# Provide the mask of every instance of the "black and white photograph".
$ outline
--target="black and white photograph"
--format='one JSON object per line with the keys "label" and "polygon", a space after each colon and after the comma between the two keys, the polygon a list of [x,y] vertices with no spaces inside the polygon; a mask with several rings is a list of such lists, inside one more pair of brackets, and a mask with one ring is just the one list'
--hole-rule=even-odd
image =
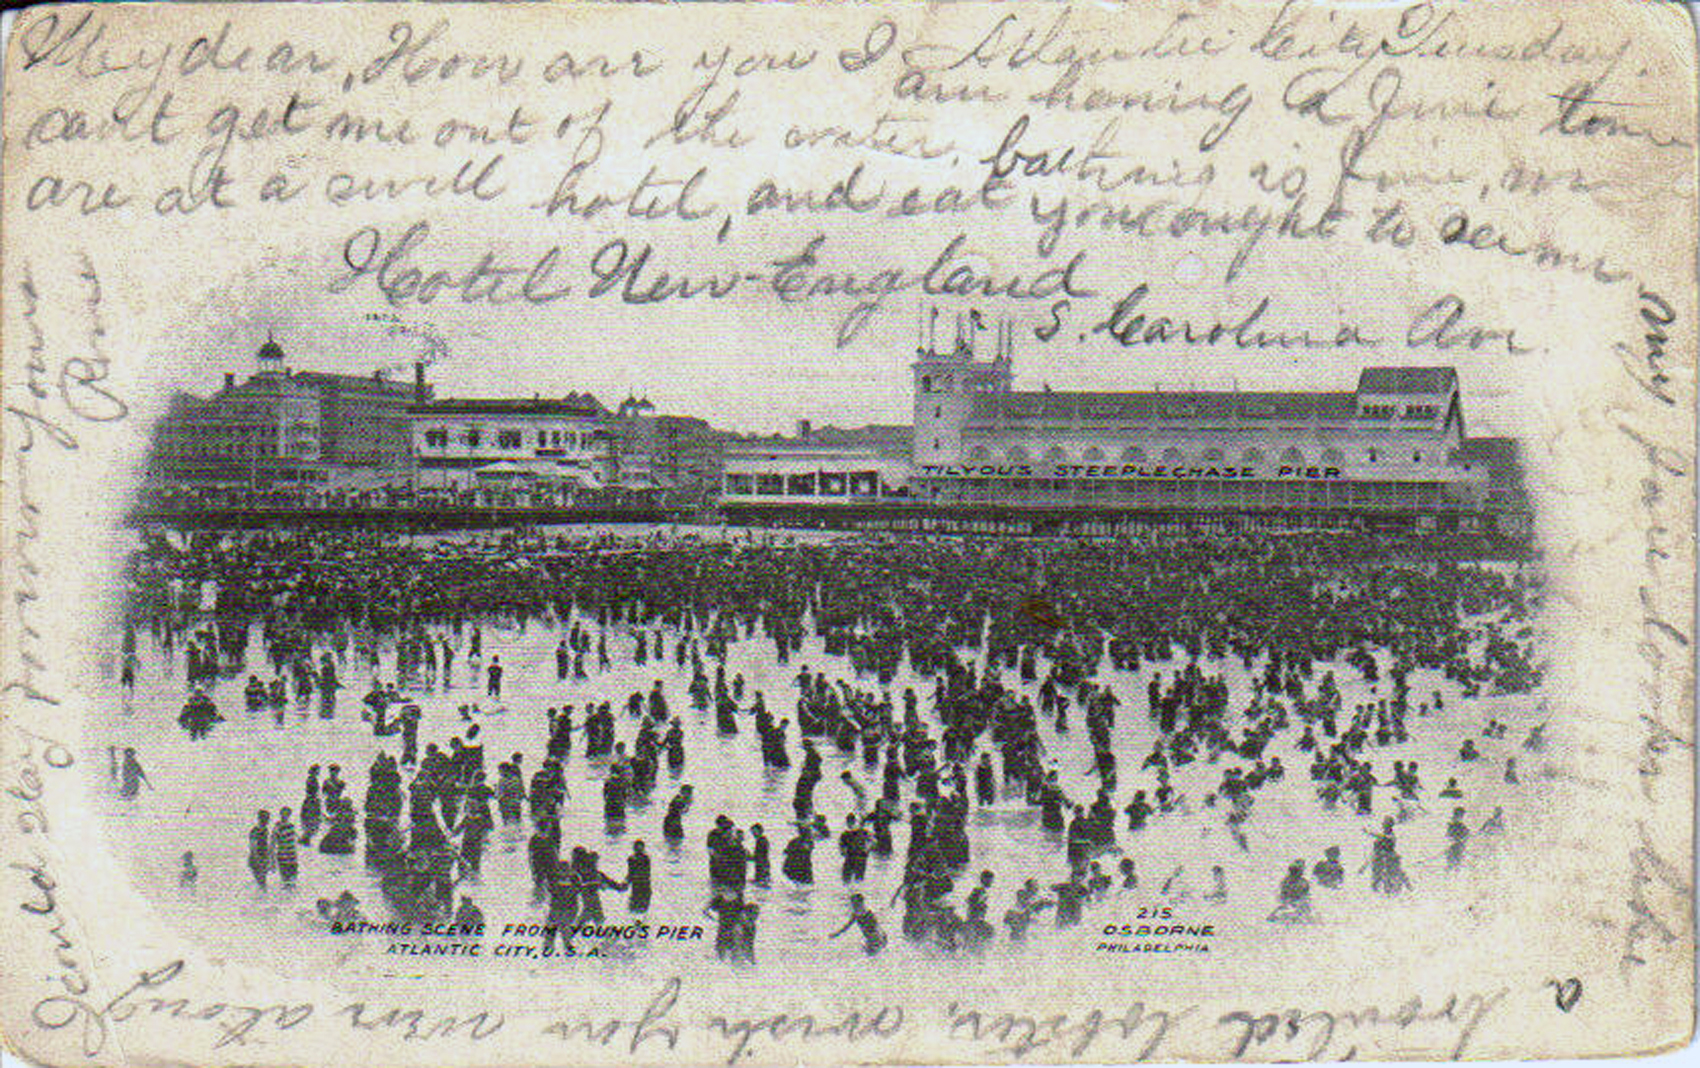
{"label": "black and white photograph", "polygon": [[[634,927],[671,916],[704,957],[753,968],[765,957],[977,957],[1123,916],[1098,904],[1138,902],[1163,935],[1103,938],[1116,951],[1204,954],[1256,924],[1354,923],[1399,898],[1467,898],[1470,869],[1537,848],[1547,744],[1538,622],[1545,580],[1513,439],[1468,435],[1465,393],[1453,368],[1364,367],[1348,392],[1016,390],[1013,329],[969,309],[940,338],[932,308],[912,366],[914,422],[752,434],[629,396],[611,408],[590,395],[439,398],[423,359],[397,380],[294,369],[274,333],[209,398],[180,393],[155,433],[125,578],[104,815],[163,910],[221,916],[233,938],[447,926],[525,957],[636,953]],[[468,953],[469,938],[401,951]]]}
{"label": "black and white photograph", "polygon": [[1573,1057],[1663,1052],[1692,1038],[1695,220],[1695,38],[1679,10],[1638,2],[1053,4],[949,4],[197,5],[35,7],[14,17],[5,69],[4,308],[4,936],[19,980],[0,1005],[8,1045],[41,1065],[1060,1063]]}

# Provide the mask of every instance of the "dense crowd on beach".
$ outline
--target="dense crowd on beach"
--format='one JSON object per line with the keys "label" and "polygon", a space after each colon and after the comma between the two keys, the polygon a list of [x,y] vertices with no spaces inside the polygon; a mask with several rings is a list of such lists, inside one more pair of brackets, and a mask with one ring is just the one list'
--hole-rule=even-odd
{"label": "dense crowd on beach", "polygon": [[[1220,830],[1225,848],[1251,854],[1261,800],[1298,783],[1314,812],[1358,817],[1365,834],[1307,857],[1267,857],[1268,918],[1305,923],[1317,897],[1359,882],[1386,896],[1410,892],[1409,836],[1457,869],[1506,819],[1492,798],[1519,787],[1518,761],[1544,749],[1543,723],[1474,717],[1476,698],[1532,694],[1542,677],[1530,629],[1543,592],[1536,567],[1480,563],[1464,549],[1371,532],[1216,533],[1177,530],[1112,540],[584,536],[519,531],[485,539],[309,532],[155,537],[131,557],[118,677],[128,695],[143,672],[169,678],[177,726],[198,741],[231,729],[285,731],[310,720],[332,721],[354,747],[325,752],[300,778],[243,785],[261,804],[246,835],[247,876],[260,888],[293,887],[315,856],[356,857],[376,876],[377,897],[325,893],[316,911],[338,926],[371,918],[478,923],[491,835],[521,840],[534,913],[564,951],[576,932],[647,914],[658,903],[712,917],[719,957],[754,962],[766,889],[832,883],[849,894],[833,937],[855,930],[868,954],[884,952],[892,935],[951,954],[1026,939],[1034,925],[1073,927],[1094,905],[1126,892],[1174,896],[1176,879],[1154,877],[1139,845],[1172,820],[1202,821]],[[981,813],[1014,809],[1037,821],[1040,877],[975,865]],[[737,749],[762,769],[745,811],[698,811],[690,782]],[[170,773],[132,746],[113,748],[112,773],[120,798],[137,804]],[[728,669],[728,649],[753,644],[788,679],[783,699]],[[494,635],[523,633],[553,652],[541,664],[504,662]],[[1467,722],[1469,736],[1437,768],[1424,732]],[[698,874],[671,886],[651,861],[657,845],[687,857]],[[589,809],[603,830],[594,842],[564,830]],[[514,752],[485,754],[495,710]],[[654,682],[617,688],[610,679],[635,667]],[[201,860],[184,853],[179,882],[193,886]],[[1197,897],[1228,894],[1220,865]]]}

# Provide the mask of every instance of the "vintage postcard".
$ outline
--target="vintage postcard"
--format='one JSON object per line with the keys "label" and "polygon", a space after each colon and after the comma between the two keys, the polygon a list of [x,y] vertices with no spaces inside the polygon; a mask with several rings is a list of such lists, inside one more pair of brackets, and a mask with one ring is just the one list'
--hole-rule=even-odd
{"label": "vintage postcard", "polygon": [[1695,27],[1682,5],[1626,0],[1411,2],[871,3],[836,4],[61,4],[17,12],[4,58],[0,667],[0,1035],[29,1061],[59,1066],[988,1064],[1574,1057],[1669,1051],[1692,1037],[1697,168]]}

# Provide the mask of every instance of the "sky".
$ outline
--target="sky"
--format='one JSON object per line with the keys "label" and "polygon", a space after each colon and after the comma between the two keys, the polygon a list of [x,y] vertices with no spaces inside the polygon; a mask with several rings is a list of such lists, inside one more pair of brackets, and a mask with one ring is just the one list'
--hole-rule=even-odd
{"label": "sky", "polygon": [[[894,298],[846,349],[835,348],[836,306],[779,320],[758,304],[676,305],[667,310],[585,302],[566,314],[425,308],[401,312],[305,295],[299,287],[275,282],[213,295],[160,366],[161,386],[204,394],[218,389],[227,370],[243,376],[255,369],[254,354],[269,334],[280,343],[292,368],[364,375],[382,367],[397,381],[410,378],[412,361],[424,357],[437,397],[557,396],[588,390],[610,408],[629,395],[650,398],[660,412],[700,416],[727,430],[764,433],[791,430],[799,418],[820,425],[906,424],[912,421],[911,371],[922,308],[915,299]],[[1229,352],[1130,353],[1099,336],[1038,341],[1031,330],[1047,318],[1040,309],[1022,308],[1014,356],[1015,389],[1172,390],[1352,390],[1361,366],[1416,361],[1402,352],[1277,356]],[[1506,433],[1504,380],[1484,361],[1459,360],[1472,434]],[[956,314],[944,305],[938,323],[941,348]],[[993,331],[979,333],[981,356],[989,355]],[[984,317],[990,323],[998,313],[988,303]]]}

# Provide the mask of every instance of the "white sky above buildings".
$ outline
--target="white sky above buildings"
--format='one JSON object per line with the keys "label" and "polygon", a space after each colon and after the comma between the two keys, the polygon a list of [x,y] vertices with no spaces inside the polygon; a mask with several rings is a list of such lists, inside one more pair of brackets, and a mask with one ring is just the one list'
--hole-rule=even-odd
{"label": "white sky above buildings", "polygon": [[[910,363],[916,346],[916,307],[912,298],[886,307],[846,351],[834,348],[835,317],[824,314],[780,334],[734,306],[639,310],[635,316],[593,308],[562,316],[538,311],[481,322],[472,316],[401,316],[414,330],[423,325],[446,343],[448,354],[432,361],[426,372],[439,397],[560,395],[587,390],[611,408],[629,393],[652,400],[660,412],[702,416],[721,428],[749,432],[789,431],[800,418],[819,426],[910,422],[912,414]],[[1376,358],[1331,354],[1159,354],[1122,351],[1107,339],[1041,344],[1030,330],[1041,319],[1030,310],[1026,326],[1016,332],[1016,389],[1128,389],[1351,390],[1362,365],[1400,362],[1397,352]],[[412,361],[432,347],[418,337],[392,332],[393,323],[303,306],[298,293],[206,328],[182,350],[190,360],[174,387],[202,393],[217,389],[227,369],[244,378],[270,328],[295,368],[361,374],[387,367],[393,380],[410,379]],[[1459,360],[1469,430],[1476,436],[1512,432],[1503,410],[1508,396],[1475,361]],[[950,335],[952,315],[941,311],[940,344]],[[981,331],[979,352],[989,356],[992,330]]]}

